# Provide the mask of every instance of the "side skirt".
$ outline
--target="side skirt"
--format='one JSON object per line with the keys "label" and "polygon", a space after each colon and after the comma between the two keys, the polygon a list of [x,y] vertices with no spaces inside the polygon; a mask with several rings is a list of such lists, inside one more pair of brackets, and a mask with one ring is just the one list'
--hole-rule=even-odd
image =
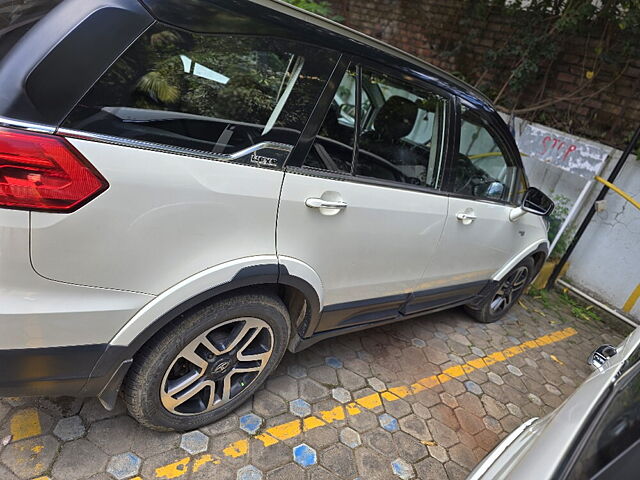
{"label": "side skirt", "polygon": [[289,345],[289,350],[295,353],[305,349],[318,342],[330,338],[417,317],[421,315],[432,313],[467,304],[475,304],[481,302],[491,286],[491,281],[482,281],[428,290],[400,296],[385,297],[329,306],[323,311],[320,324],[325,330],[319,331],[306,338],[295,335]]}

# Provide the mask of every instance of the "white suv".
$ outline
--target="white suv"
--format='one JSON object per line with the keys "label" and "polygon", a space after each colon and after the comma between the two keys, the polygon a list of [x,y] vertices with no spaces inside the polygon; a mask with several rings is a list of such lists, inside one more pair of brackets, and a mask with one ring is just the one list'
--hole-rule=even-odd
{"label": "white suv", "polygon": [[295,353],[319,340],[463,304],[481,322],[494,322],[508,311],[544,261],[548,245],[544,218],[554,205],[542,192],[528,186],[514,139],[496,111],[478,92],[451,76],[411,56],[341,26],[272,0],[61,0],[30,3],[33,7],[11,11],[8,25],[0,33],[0,395],[59,395],[97,396],[110,409],[122,388],[130,413],[147,426],[162,429],[192,429],[223,416],[247,399],[275,368],[287,348]]}

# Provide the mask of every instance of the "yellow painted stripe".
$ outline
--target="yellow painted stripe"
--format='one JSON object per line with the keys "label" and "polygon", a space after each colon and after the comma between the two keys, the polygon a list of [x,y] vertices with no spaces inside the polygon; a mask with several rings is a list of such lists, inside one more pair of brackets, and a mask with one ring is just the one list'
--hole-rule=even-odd
{"label": "yellow painted stripe", "polygon": [[638,284],[625,303],[623,307],[623,311],[628,313],[632,310],[640,296],[640,284]]}
{"label": "yellow painted stripe", "polygon": [[10,429],[12,437],[12,441],[16,441],[36,436],[41,434],[41,427],[38,412],[35,408],[31,408],[19,411],[11,418]]}
{"label": "yellow painted stripe", "polygon": [[[577,334],[575,329],[567,328],[488,355],[468,362],[445,369],[442,373],[421,379],[411,385],[390,388],[384,392],[371,394],[344,405],[340,405],[330,410],[321,411],[314,415],[288,422],[268,428],[264,432],[253,437],[267,447],[298,436],[307,431],[344,419],[348,416],[354,416],[382,405],[382,399],[392,402],[415,394],[471,372],[484,368],[530,350],[558,342]],[[216,465],[221,462],[216,458],[208,453],[192,461],[190,456],[156,469],[154,479],[161,480],[177,478],[191,471],[197,471],[208,463]],[[250,443],[248,439],[242,439],[227,446],[222,452],[224,456],[236,458],[249,454]]]}

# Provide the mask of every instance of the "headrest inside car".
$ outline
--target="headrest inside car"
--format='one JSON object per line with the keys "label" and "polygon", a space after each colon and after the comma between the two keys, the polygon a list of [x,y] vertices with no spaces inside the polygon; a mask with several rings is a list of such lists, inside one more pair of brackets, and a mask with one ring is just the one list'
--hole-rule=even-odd
{"label": "headrest inside car", "polygon": [[413,102],[405,98],[398,96],[391,96],[381,108],[376,117],[374,123],[375,131],[385,138],[396,140],[405,137],[413,130],[418,111],[418,106]]}

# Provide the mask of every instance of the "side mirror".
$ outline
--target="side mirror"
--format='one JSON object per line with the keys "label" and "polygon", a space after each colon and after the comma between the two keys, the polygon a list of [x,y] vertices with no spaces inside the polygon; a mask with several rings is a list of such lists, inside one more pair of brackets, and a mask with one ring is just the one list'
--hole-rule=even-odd
{"label": "side mirror", "polygon": [[592,366],[597,369],[601,369],[606,361],[610,358],[614,356],[618,353],[616,348],[610,345],[606,344],[599,347],[595,350],[591,354],[588,359],[588,364]]}
{"label": "side mirror", "polygon": [[545,194],[535,187],[530,187],[525,193],[521,206],[522,209],[527,212],[542,216],[547,216],[551,214],[555,206],[554,202]]}
{"label": "side mirror", "polygon": [[479,197],[491,199],[500,200],[504,197],[504,195],[506,188],[504,184],[498,181],[489,181],[480,183],[473,186],[473,194],[475,197]]}
{"label": "side mirror", "polygon": [[528,212],[541,216],[547,216],[551,214],[555,206],[554,202],[545,194],[535,187],[529,187],[525,193],[520,207],[511,210],[509,217],[510,221],[515,221]]}

